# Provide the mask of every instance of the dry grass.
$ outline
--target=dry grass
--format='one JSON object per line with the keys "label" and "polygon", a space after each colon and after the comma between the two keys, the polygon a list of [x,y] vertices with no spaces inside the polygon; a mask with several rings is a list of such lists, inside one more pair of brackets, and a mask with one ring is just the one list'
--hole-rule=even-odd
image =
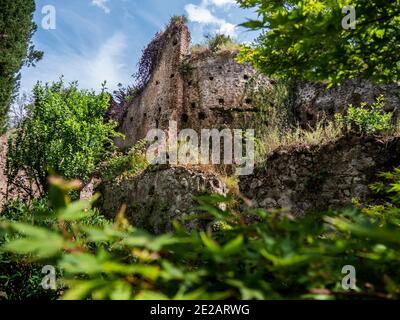
{"label": "dry grass", "polygon": [[[305,129],[298,127],[284,130],[278,126],[270,127],[266,129],[261,138],[256,141],[256,162],[264,161],[267,156],[280,149],[290,150],[294,150],[306,147],[323,145],[337,141],[346,134],[346,128],[335,121],[322,120],[318,122],[314,128]],[[400,118],[394,125],[392,129],[386,132],[381,133],[377,136],[383,140],[389,139],[395,137],[400,137]]]}
{"label": "dry grass", "polygon": [[296,149],[307,146],[323,145],[327,143],[335,141],[344,135],[342,128],[332,121],[319,121],[315,128],[303,129],[299,127],[283,130],[278,127],[271,127],[266,129],[266,131],[260,139],[256,141],[257,147],[256,158],[256,162],[262,161],[267,156],[279,149]]}

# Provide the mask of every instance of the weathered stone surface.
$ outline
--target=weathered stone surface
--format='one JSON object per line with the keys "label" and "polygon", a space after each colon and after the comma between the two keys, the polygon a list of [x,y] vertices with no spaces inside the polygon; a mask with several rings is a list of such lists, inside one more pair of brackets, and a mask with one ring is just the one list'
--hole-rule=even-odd
{"label": "weathered stone surface", "polygon": [[171,230],[173,220],[178,220],[183,222],[188,229],[195,227],[201,227],[201,222],[197,220],[187,221],[183,220],[189,216],[197,214],[194,208],[199,205],[193,200],[193,196],[208,194],[212,193],[221,194],[225,194],[226,192],[224,185],[217,175],[192,168],[176,167],[153,167],[138,176],[130,178],[126,178],[121,181],[104,184],[100,185],[97,190],[102,196],[96,205],[108,216],[113,218],[125,203],[127,206],[126,217],[135,226],[142,227],[156,233],[160,233]]}
{"label": "weathered stone surface", "polygon": [[344,82],[341,86],[335,86],[329,89],[324,84],[314,84],[302,82],[298,82],[295,86],[294,99],[294,109],[295,119],[302,125],[307,126],[316,122],[317,120],[325,118],[332,118],[335,113],[342,113],[347,109],[349,104],[353,104],[354,106],[358,106],[363,102],[371,104],[382,94],[385,99],[385,111],[394,112],[398,116],[400,112],[400,86],[396,84],[377,84],[361,79],[355,78]]}
{"label": "weathered stone surface", "polygon": [[9,184],[7,176],[5,171],[7,162],[8,139],[12,133],[9,130],[9,132],[0,137],[0,213],[7,201],[16,199],[25,200],[35,197],[39,196],[39,188],[35,184],[31,184],[25,173],[21,170],[13,182]]}
{"label": "weathered stone surface", "polygon": [[4,171],[6,166],[7,147],[8,135],[4,135],[0,137],[0,211],[2,210],[5,200],[7,188],[7,178]]}
{"label": "weathered stone surface", "polygon": [[[201,55],[191,55],[189,50],[190,40],[190,34],[186,25],[175,26],[171,25],[166,30],[162,36],[166,39],[163,53],[147,85],[139,96],[126,106],[126,113],[123,117],[119,130],[125,135],[125,139],[117,139],[116,144],[122,149],[126,149],[132,146],[139,140],[145,138],[149,130],[157,128],[168,131],[170,120],[177,121],[178,130],[189,128],[196,130],[204,129],[237,128],[243,128],[244,124],[252,119],[254,112],[250,95],[260,84],[270,85],[269,81],[264,77],[257,74],[250,64],[240,64],[235,61],[237,50]],[[191,72],[183,73],[180,68],[184,64],[190,66]]]}
{"label": "weathered stone surface", "polygon": [[388,170],[400,165],[400,138],[391,138],[385,141],[370,137],[345,137],[335,142],[310,148],[302,148],[293,152],[278,151],[267,158],[265,162],[258,166],[252,176],[242,177],[240,184],[240,188],[244,195],[253,200],[255,206],[267,209],[278,208],[285,208],[296,214],[301,215],[310,211],[340,208],[351,204],[353,198],[357,198],[365,203],[374,198],[368,186],[371,182],[375,181],[377,173]]}

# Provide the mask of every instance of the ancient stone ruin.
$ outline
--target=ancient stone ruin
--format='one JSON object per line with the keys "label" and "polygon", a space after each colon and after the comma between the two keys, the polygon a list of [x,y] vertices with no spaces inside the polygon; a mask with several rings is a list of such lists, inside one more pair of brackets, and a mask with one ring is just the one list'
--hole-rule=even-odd
{"label": "ancient stone ruin", "polygon": [[[259,111],[252,98],[254,92],[263,87],[272,88],[275,82],[259,74],[248,64],[241,64],[236,61],[237,50],[214,52],[208,50],[193,54],[190,49],[190,34],[187,26],[180,19],[174,19],[164,32],[157,35],[154,41],[162,45],[158,50],[145,83],[133,100],[128,100],[119,105],[114,105],[109,114],[120,123],[119,130],[126,136],[115,141],[118,147],[123,150],[129,149],[146,136],[149,130],[157,128],[167,131],[170,120],[177,121],[178,130],[188,128],[198,130],[203,129],[244,128],[253,121]],[[368,186],[375,178],[377,172],[391,169],[400,164],[400,138],[394,137],[384,141],[378,138],[344,137],[335,142],[315,147],[300,146],[295,150],[278,150],[257,165],[254,174],[240,179],[238,188],[255,206],[267,209],[276,208],[286,208],[299,215],[318,210],[335,209],[351,204],[354,197],[366,202],[372,196]],[[132,223],[158,233],[171,229],[172,221],[196,214],[194,196],[210,193],[226,194],[228,189],[221,177],[213,171],[192,167],[153,166],[140,175],[120,181],[102,183],[96,188],[103,195],[98,205],[107,215],[114,216],[122,205],[127,204],[126,215]],[[344,112],[349,104],[371,103],[382,93],[385,97],[385,108],[398,116],[400,109],[400,89],[398,85],[378,85],[359,79],[353,79],[345,82],[342,86],[329,89],[325,85],[296,82],[293,88],[292,107],[293,123],[305,127],[314,125],[317,120],[323,118],[332,118],[335,113]],[[2,137],[0,165],[5,166],[5,145]],[[5,177],[0,174],[0,189],[4,189]],[[193,221],[189,228],[199,226]]]}
{"label": "ancient stone ruin", "polygon": [[167,130],[169,125],[169,121],[173,120],[178,123],[178,130],[189,128],[196,130],[203,128],[241,128],[245,122],[251,119],[254,111],[250,94],[258,85],[270,85],[268,80],[260,75],[248,64],[240,64],[235,61],[236,51],[228,51],[215,54],[207,51],[202,54],[196,55],[190,53],[190,35],[187,25],[179,21],[174,21],[160,37],[164,38],[162,53],[145,87],[139,95],[133,101],[124,106],[126,110],[121,122],[120,130],[127,138],[115,141],[120,148],[129,148],[139,140],[144,138],[149,130],[156,128]]}

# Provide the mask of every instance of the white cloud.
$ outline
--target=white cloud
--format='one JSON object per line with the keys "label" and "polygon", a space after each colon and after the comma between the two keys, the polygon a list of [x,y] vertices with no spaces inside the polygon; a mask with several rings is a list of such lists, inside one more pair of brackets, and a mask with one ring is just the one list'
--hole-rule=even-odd
{"label": "white cloud", "polygon": [[185,6],[185,9],[188,15],[188,19],[193,22],[201,23],[206,24],[220,24],[222,20],[221,20],[216,17],[205,7],[199,6],[193,4],[189,4]]}
{"label": "white cloud", "polygon": [[43,61],[34,68],[25,73],[22,78],[21,88],[23,92],[30,91],[35,83],[39,80],[43,82],[49,82],[56,81],[63,74],[66,83],[77,80],[79,80],[79,84],[82,88],[99,90],[102,82],[107,81],[107,86],[111,91],[117,88],[118,83],[128,83],[130,80],[130,74],[132,74],[132,70],[127,70],[126,66],[123,62],[124,59],[123,54],[127,46],[127,39],[124,34],[117,32],[98,47],[83,55],[75,52],[80,50],[70,50],[66,49],[64,54],[58,54],[46,55]]}
{"label": "white cloud", "polygon": [[205,0],[203,1],[207,3],[207,2],[219,7],[235,5],[237,4],[236,1],[237,0]]}
{"label": "white cloud", "polygon": [[213,6],[224,6],[233,4],[236,1],[232,0],[203,0],[200,5],[188,4],[185,6],[185,10],[187,13],[189,21],[194,22],[205,25],[215,25],[217,28],[217,32],[236,37],[236,27],[234,24],[230,23],[225,20],[214,15],[211,10]]}
{"label": "white cloud", "polygon": [[[111,13],[110,12],[110,9],[108,8],[106,4],[109,1],[107,0],[92,0],[92,5],[94,5],[100,8],[107,14]],[[220,0],[218,0],[220,1],[222,1]],[[223,1],[225,0],[222,0]]]}

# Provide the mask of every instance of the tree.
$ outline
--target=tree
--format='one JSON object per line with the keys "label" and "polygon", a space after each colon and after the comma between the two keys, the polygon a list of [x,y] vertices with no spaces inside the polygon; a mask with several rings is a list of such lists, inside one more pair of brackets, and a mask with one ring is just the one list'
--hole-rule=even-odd
{"label": "tree", "polygon": [[[283,77],[293,77],[313,81],[322,81],[327,80],[330,84],[343,82],[347,78],[361,77],[378,82],[395,82],[400,80],[400,0],[304,0],[300,1],[288,0],[276,1],[270,0],[237,0],[242,8],[256,8],[259,18],[242,23],[244,27],[264,31],[252,46],[244,47],[241,54],[241,60],[250,61],[263,72],[270,76]],[[353,12],[356,18],[355,24],[351,22]]]}
{"label": "tree", "polygon": [[43,53],[36,50],[34,46],[30,41],[37,27],[32,20],[35,9],[35,0],[0,0],[0,134],[5,131],[7,123],[7,115],[11,104],[14,98],[14,94],[18,88],[20,77],[19,71],[23,65],[33,65],[42,58]]}
{"label": "tree", "polygon": [[100,94],[78,89],[76,82],[67,87],[61,81],[44,86],[39,83],[33,89],[33,103],[27,106],[27,115],[20,126],[11,137],[9,141],[7,172],[10,181],[14,181],[21,171],[28,177],[29,181],[35,184],[44,195],[48,190],[48,175],[51,173],[60,175],[68,179],[78,179],[87,182],[98,163],[107,157],[108,153],[113,151],[112,138],[118,136],[114,130],[117,125],[114,121],[105,122],[104,118],[108,108],[110,96],[105,91],[104,85]]}

